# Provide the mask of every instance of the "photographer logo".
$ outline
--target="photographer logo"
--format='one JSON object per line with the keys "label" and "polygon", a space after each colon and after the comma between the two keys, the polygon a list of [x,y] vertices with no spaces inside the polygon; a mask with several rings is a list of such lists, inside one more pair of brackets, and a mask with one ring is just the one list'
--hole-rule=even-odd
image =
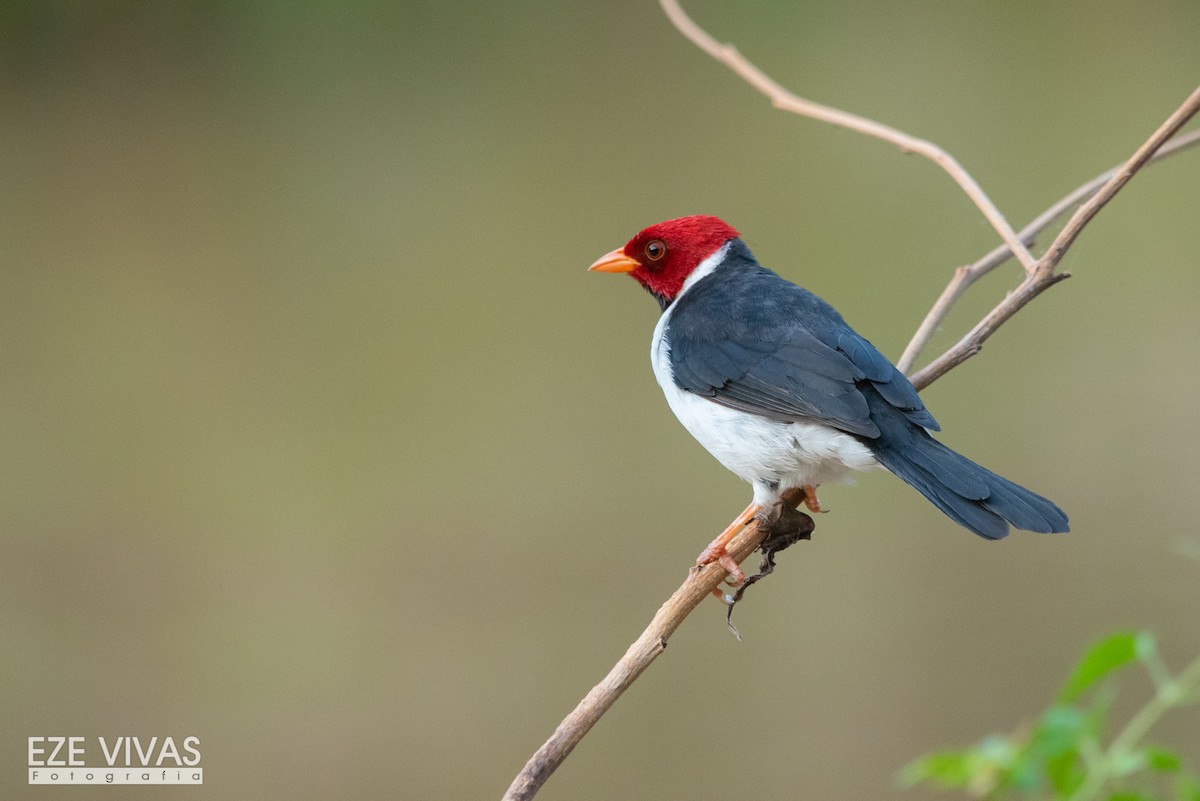
{"label": "photographer logo", "polygon": [[122,784],[126,785],[203,784],[203,769],[201,765],[200,739],[194,735],[181,738],[124,736],[111,737],[55,736],[30,736],[28,740],[28,783],[58,785]]}

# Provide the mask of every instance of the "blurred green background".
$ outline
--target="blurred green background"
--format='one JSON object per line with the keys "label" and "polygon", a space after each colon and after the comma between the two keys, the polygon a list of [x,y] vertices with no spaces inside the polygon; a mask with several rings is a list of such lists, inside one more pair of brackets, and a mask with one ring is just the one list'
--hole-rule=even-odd
{"label": "blurred green background", "polygon": [[[26,737],[58,734],[201,737],[206,799],[498,798],[528,756],[637,635],[707,540],[744,506],[750,491],[709,457],[672,418],[650,373],[647,351],[657,307],[631,280],[585,273],[592,260],[652,222],[692,212],[718,213],[739,228],[762,261],[823,296],[894,359],[951,272],[997,243],[981,216],[936,167],[880,143],[780,112],[681,38],[652,3],[4,2],[0,18],[0,798],[163,797],[185,790],[26,787]],[[916,754],[1026,722],[1042,708],[1087,642],[1117,627],[1152,628],[1173,665],[1200,650],[1197,547],[1200,369],[1200,150],[1142,173],[1086,231],[1065,262],[1076,277],[1032,304],[975,358],[924,393],[954,447],[1058,501],[1072,515],[1072,534],[986,543],[961,530],[887,473],[823,491],[830,513],[736,612],[744,643],[728,635],[720,605],[706,604],[541,792],[541,799],[921,797],[894,787],[895,771]],[[931,138],[958,156],[1017,225],[1132,151],[1197,84],[1200,3],[693,2],[694,17],[795,91]],[[944,348],[1019,279],[1010,264],[962,303],[933,345]],[[1161,734],[1200,762],[1195,716],[1168,720]]]}

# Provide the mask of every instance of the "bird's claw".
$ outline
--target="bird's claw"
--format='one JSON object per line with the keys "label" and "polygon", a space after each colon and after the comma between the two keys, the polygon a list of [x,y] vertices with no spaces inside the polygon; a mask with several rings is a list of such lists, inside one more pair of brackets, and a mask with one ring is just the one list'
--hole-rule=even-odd
{"label": "bird's claw", "polygon": [[822,508],[821,504],[816,492],[816,487],[812,485],[804,485],[803,489],[804,493],[803,503],[810,512],[817,513],[825,513],[829,510]]}
{"label": "bird's claw", "polygon": [[[740,566],[728,552],[723,545],[715,547],[711,546],[701,553],[696,562],[696,569],[700,569],[709,564],[716,562],[729,574],[725,579],[725,583],[732,587],[737,588],[745,583],[746,577]],[[726,596],[719,588],[715,588],[711,591],[719,599],[724,600]]]}

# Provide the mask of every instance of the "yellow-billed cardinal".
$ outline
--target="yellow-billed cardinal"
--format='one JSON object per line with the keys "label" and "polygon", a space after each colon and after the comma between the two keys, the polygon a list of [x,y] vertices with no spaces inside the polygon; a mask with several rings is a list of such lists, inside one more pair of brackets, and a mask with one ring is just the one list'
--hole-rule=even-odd
{"label": "yellow-billed cardinal", "polygon": [[737,582],[743,575],[724,547],[755,516],[769,526],[781,517],[784,492],[803,488],[808,508],[820,512],[814,489],[849,472],[883,466],[914,488],[954,521],[988,540],[1002,539],[1012,526],[1035,532],[1067,532],[1068,517],[1052,502],[985,469],[933,439],[928,432],[940,429],[907,378],[823,300],[760,265],[732,227],[716,217],[698,215],[665,221],[646,229],[590,266],[593,271],[628,273],[649,291],[663,309],[651,342],[651,364],[669,405],[686,429],[721,463],[753,486],[753,503],[699,556],[698,565],[720,560]]}

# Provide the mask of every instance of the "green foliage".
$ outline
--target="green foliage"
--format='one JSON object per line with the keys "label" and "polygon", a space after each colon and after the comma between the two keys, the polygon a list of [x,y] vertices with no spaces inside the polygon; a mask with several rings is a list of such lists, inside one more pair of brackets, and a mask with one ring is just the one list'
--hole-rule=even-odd
{"label": "green foliage", "polygon": [[1153,638],[1144,633],[1119,633],[1110,636],[1094,644],[1086,655],[1078,664],[1059,695],[1059,703],[1073,703],[1097,682],[1122,667],[1138,659],[1140,654],[1154,649]]}
{"label": "green foliage", "polygon": [[[1174,677],[1160,658],[1152,634],[1125,632],[1108,636],[1093,645],[1071,673],[1055,701],[1032,726],[1008,736],[992,735],[970,748],[931,753],[906,766],[900,777],[905,786],[927,782],[993,801],[1022,798],[1071,801],[1200,801],[1200,779],[1177,752],[1145,740],[1151,728],[1168,710],[1200,702],[1200,657]],[[1106,739],[1114,694],[1113,680],[1118,673],[1135,662],[1145,668],[1156,690],[1151,698],[1111,739]]]}

